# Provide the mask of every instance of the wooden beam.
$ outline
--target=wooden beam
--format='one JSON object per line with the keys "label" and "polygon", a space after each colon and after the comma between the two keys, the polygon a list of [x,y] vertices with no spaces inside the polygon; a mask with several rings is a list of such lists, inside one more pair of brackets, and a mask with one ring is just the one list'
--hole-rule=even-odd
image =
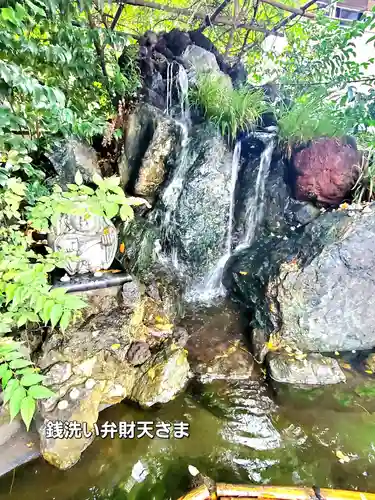
{"label": "wooden beam", "polygon": [[[205,20],[207,17],[206,13],[192,11],[187,8],[183,8],[173,7],[155,2],[151,1],[141,0],[127,0],[126,4],[129,5],[142,7],[169,12],[197,19]],[[259,32],[266,34],[271,34],[272,31],[268,29],[255,24],[251,24],[241,23],[236,28]],[[217,16],[215,20],[212,24],[233,26],[233,19],[225,16]],[[276,33],[272,32],[276,36],[285,36],[282,34]]]}

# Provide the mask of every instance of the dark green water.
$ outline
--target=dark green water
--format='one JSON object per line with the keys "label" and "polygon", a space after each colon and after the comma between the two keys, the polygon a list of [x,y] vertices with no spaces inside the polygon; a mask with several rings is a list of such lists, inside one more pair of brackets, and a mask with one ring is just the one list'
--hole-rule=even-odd
{"label": "dark green water", "polygon": [[[101,414],[101,421],[140,421],[149,420],[190,422],[190,437],[182,439],[97,439],[74,468],[66,472],[59,471],[40,460],[27,465],[0,480],[0,499],[34,500],[175,500],[189,488],[188,464],[195,465],[201,472],[223,481],[283,485],[303,485],[375,491],[375,419],[371,391],[366,393],[367,399],[349,400],[330,393],[327,397],[321,392],[312,399],[310,393],[273,395],[263,381],[241,382],[220,381],[206,385],[193,385],[189,391],[163,407],[146,411],[124,404],[109,409]],[[348,463],[340,463],[337,450],[349,457]]]}

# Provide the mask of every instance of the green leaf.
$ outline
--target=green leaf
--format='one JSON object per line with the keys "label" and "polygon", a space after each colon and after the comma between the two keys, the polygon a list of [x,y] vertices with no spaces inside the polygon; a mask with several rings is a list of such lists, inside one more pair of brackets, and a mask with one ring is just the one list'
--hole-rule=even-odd
{"label": "green leaf", "polygon": [[32,374],[37,373],[37,370],[34,366],[33,368],[29,367],[30,368],[20,369],[22,370],[17,370],[17,376],[24,375]]}
{"label": "green leaf", "polygon": [[52,309],[51,312],[51,323],[53,329],[57,324],[61,317],[63,313],[63,306],[60,304],[55,304]]}
{"label": "green leaf", "polygon": [[75,175],[75,183],[79,186],[81,186],[83,183],[83,178],[81,173],[78,169]]}
{"label": "green leaf", "polygon": [[2,379],[2,385],[3,389],[5,389],[9,381],[12,377],[13,376],[13,372],[10,370],[8,370],[3,374]]}
{"label": "green leaf", "polygon": [[95,173],[93,176],[93,183],[100,187],[100,186],[103,185],[103,181],[104,182],[102,177],[98,174]]}
{"label": "green leaf", "polygon": [[72,318],[72,314],[70,310],[66,310],[63,314],[60,321],[60,327],[63,332],[66,331],[66,330],[69,325]]}
{"label": "green leaf", "polygon": [[9,407],[11,422],[19,413],[21,408],[21,404],[22,400],[26,397],[27,394],[25,389],[21,386],[18,386],[12,395],[12,396],[10,400]]}
{"label": "green leaf", "polygon": [[6,21],[10,21],[12,24],[17,25],[19,24],[19,20],[16,18],[14,10],[11,8],[7,7],[1,9],[1,17]]}
{"label": "green leaf", "polygon": [[21,402],[20,409],[22,418],[26,426],[27,430],[29,430],[32,419],[34,415],[36,409],[36,405],[35,401],[32,397],[28,396],[25,396]]}
{"label": "green leaf", "polygon": [[105,207],[105,211],[108,218],[111,219],[117,215],[119,207],[117,203],[106,203],[104,209]]}
{"label": "green leaf", "polygon": [[122,220],[126,220],[132,218],[134,214],[132,208],[128,205],[125,204],[121,206],[120,211],[120,216]]}
{"label": "green leaf", "polygon": [[14,378],[12,378],[8,383],[4,391],[3,396],[3,401],[5,405],[10,399],[11,399],[12,395],[16,389],[20,386],[18,379]]}
{"label": "green leaf", "polygon": [[9,353],[3,356],[6,361],[18,360],[16,359],[24,358],[24,354],[23,354],[19,351],[14,351]]}
{"label": "green leaf", "polygon": [[45,379],[44,378],[42,375],[35,373],[33,374],[28,374],[23,376],[20,381],[22,386],[28,387],[37,384]]}
{"label": "green leaf", "polygon": [[4,363],[0,365],[0,379],[1,379],[8,369],[8,364],[6,363]]}
{"label": "green leaf", "polygon": [[29,366],[33,364],[31,361],[24,359],[19,359],[12,361],[10,364],[10,368],[14,369],[18,369],[23,368]]}
{"label": "green leaf", "polygon": [[35,386],[31,386],[28,390],[28,394],[35,399],[43,399],[53,397],[57,395],[52,391],[46,387],[38,385],[33,385]]}
{"label": "green leaf", "polygon": [[46,324],[50,319],[51,315],[51,311],[55,304],[56,303],[52,300],[48,300],[45,304],[43,308],[43,319],[45,322]]}

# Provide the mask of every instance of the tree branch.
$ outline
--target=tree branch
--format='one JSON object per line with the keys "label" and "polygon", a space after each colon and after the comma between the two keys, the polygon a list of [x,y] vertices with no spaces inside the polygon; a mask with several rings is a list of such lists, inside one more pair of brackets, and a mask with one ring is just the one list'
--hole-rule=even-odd
{"label": "tree branch", "polygon": [[[282,20],[273,27],[271,31],[275,30],[276,31],[287,24],[292,20],[300,14],[298,14],[294,13]],[[303,12],[312,5],[316,3],[319,0],[309,0],[307,3],[300,7]]]}
{"label": "tree branch", "polygon": [[276,1],[274,0],[259,0],[263,3],[271,5],[271,6],[279,8],[279,9],[293,13],[297,15],[305,16],[306,17],[312,18],[316,17],[313,14],[305,12],[302,8],[298,8],[292,7]]}
{"label": "tree branch", "polygon": [[110,29],[113,31],[115,28],[118,22],[124,8],[125,4],[126,3],[122,0],[120,0],[120,2],[118,5],[118,7],[114,17],[111,24]]}
{"label": "tree branch", "polygon": [[202,32],[203,32],[205,28],[213,24],[218,15],[221,13],[231,0],[224,0],[217,8],[213,13],[212,16],[207,15],[204,22],[200,26],[197,31]]}
{"label": "tree branch", "polygon": [[[205,13],[199,12],[192,12],[186,8],[171,7],[167,5],[161,4],[155,2],[143,0],[128,0],[126,4],[130,5],[144,7],[163,11],[177,13],[189,17],[205,20],[207,16]],[[245,29],[259,32],[267,34],[271,34],[270,30],[264,27],[243,23],[237,25],[237,28],[241,29]],[[233,20],[225,16],[217,16],[214,23],[211,19],[211,24],[233,26]],[[276,33],[272,33],[277,36],[285,36],[282,34]]]}

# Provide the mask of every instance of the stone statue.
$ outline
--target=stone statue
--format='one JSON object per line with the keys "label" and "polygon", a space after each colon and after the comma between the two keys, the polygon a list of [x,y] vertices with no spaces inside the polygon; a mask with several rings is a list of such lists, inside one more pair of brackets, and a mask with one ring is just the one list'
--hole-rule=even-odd
{"label": "stone statue", "polygon": [[75,257],[71,260],[69,260],[65,268],[69,275],[80,274],[91,272],[93,273],[103,269],[108,269],[112,263],[117,249],[117,232],[112,222],[103,217],[95,215],[88,216],[84,215],[70,215],[62,214],[56,225],[52,230],[48,237],[49,245],[56,251],[62,251]]}

